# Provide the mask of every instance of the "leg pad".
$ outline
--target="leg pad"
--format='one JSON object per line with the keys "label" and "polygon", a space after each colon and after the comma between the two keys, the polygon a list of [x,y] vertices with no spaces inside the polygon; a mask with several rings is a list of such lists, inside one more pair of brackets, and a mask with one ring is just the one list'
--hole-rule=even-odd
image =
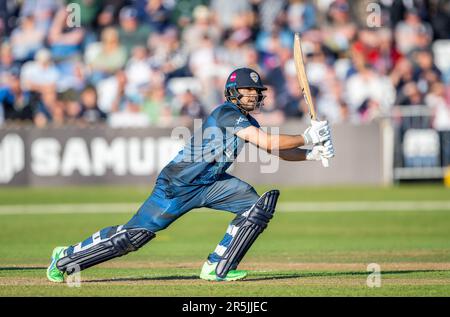
{"label": "leg pad", "polygon": [[236,268],[243,258],[258,236],[264,231],[273,215],[279,195],[279,190],[272,190],[262,195],[255,204],[248,212],[244,213],[245,217],[239,216],[242,217],[242,221],[240,221],[239,228],[216,268],[216,275],[221,278],[225,278],[229,271]]}
{"label": "leg pad", "polygon": [[60,271],[65,272],[70,275],[75,272],[80,271],[114,258],[122,256],[132,251],[136,251],[137,250],[155,237],[155,233],[145,229],[138,228],[136,229],[127,229],[119,232],[107,239],[82,251],[76,252],[71,255],[62,258],[56,263],[57,267]]}

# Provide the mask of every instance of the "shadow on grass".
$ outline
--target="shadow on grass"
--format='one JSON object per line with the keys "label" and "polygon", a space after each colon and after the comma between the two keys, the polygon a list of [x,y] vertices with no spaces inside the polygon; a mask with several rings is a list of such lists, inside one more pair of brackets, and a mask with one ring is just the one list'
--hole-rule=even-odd
{"label": "shadow on grass", "polygon": [[0,267],[0,271],[19,271],[36,270],[45,270],[48,268],[46,267]]}
{"label": "shadow on grass", "polygon": [[[345,272],[305,272],[285,274],[280,274],[262,277],[249,278],[243,281],[247,282],[268,280],[277,280],[299,278],[322,277],[328,277],[351,276],[367,276],[373,272],[358,271],[358,272],[347,271]],[[398,270],[396,271],[382,271],[381,273],[382,275],[399,274],[428,273],[433,272],[450,272],[450,270]]]}
{"label": "shadow on grass", "polygon": [[152,281],[160,281],[181,280],[193,280],[198,279],[200,278],[196,275],[192,275],[188,276],[171,276],[149,277],[132,277],[120,278],[100,279],[96,279],[83,281],[83,283],[93,283],[114,282],[131,282]]}
{"label": "shadow on grass", "polygon": [[[243,280],[243,282],[249,282],[269,280],[278,280],[302,278],[319,277],[328,277],[351,276],[367,276],[372,272],[357,271],[359,272],[347,272],[306,272],[283,274],[273,274],[259,277],[257,276]],[[130,277],[120,278],[100,279],[96,279],[83,281],[83,283],[93,283],[116,282],[132,282],[151,281],[192,280],[201,279],[196,275],[187,275],[183,276],[168,276],[146,277]],[[393,274],[397,275],[404,274],[420,273],[441,272],[450,272],[450,270],[401,270],[397,271],[381,271],[383,275]]]}

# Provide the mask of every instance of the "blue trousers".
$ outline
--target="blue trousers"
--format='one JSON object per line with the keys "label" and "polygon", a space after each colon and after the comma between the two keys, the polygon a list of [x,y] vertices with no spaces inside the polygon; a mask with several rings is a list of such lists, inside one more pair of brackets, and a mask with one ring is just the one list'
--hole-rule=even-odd
{"label": "blue trousers", "polygon": [[187,212],[195,208],[206,207],[214,209],[228,211],[238,215],[244,213],[257,201],[259,197],[254,188],[245,182],[228,174],[224,174],[220,179],[213,183],[208,185],[204,185],[190,186],[190,188],[180,190],[181,194],[176,194],[172,197],[172,192],[177,192],[177,188],[173,188],[162,180],[158,179],[155,187],[152,193],[128,223],[124,225],[123,229],[136,228],[145,228],[153,232],[156,232],[166,228],[174,221]]}
{"label": "blue trousers", "polygon": [[161,178],[158,179],[152,193],[142,205],[134,216],[125,225],[104,228],[78,244],[72,246],[66,251],[66,255],[82,250],[102,241],[121,229],[143,228],[147,229],[155,233],[166,228],[174,221],[189,211],[196,208],[204,207],[231,212],[236,214],[236,218],[230,224],[224,237],[215,250],[208,258],[212,262],[217,262],[226,250],[236,232],[234,224],[238,222],[242,214],[251,208],[259,198],[259,196],[252,186],[241,180],[228,174],[225,174],[215,182],[207,185],[192,185],[181,188],[174,187]]}

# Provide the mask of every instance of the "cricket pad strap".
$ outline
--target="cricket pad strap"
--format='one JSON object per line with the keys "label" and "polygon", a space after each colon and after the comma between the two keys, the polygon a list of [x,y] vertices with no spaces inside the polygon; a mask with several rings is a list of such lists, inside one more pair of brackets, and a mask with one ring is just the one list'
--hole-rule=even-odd
{"label": "cricket pad strap", "polygon": [[262,195],[255,204],[246,214],[235,235],[227,249],[216,267],[216,275],[220,278],[225,278],[229,271],[236,268],[249,249],[257,238],[266,228],[275,211],[276,204],[279,196],[279,190],[271,190]]}
{"label": "cricket pad strap", "polygon": [[135,251],[155,237],[155,233],[143,228],[137,228],[133,229],[125,229],[115,234],[108,239],[101,242],[85,250],[73,253],[74,254],[61,258],[56,265],[59,270],[68,274],[69,275],[75,272],[83,270],[114,258],[122,256],[132,251]]}

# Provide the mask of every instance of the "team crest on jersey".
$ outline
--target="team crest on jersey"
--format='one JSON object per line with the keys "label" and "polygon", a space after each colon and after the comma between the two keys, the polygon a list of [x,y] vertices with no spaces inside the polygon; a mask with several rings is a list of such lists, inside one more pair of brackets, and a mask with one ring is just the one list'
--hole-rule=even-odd
{"label": "team crest on jersey", "polygon": [[251,72],[250,75],[251,79],[256,83],[257,83],[259,78],[257,73],[253,72]]}

